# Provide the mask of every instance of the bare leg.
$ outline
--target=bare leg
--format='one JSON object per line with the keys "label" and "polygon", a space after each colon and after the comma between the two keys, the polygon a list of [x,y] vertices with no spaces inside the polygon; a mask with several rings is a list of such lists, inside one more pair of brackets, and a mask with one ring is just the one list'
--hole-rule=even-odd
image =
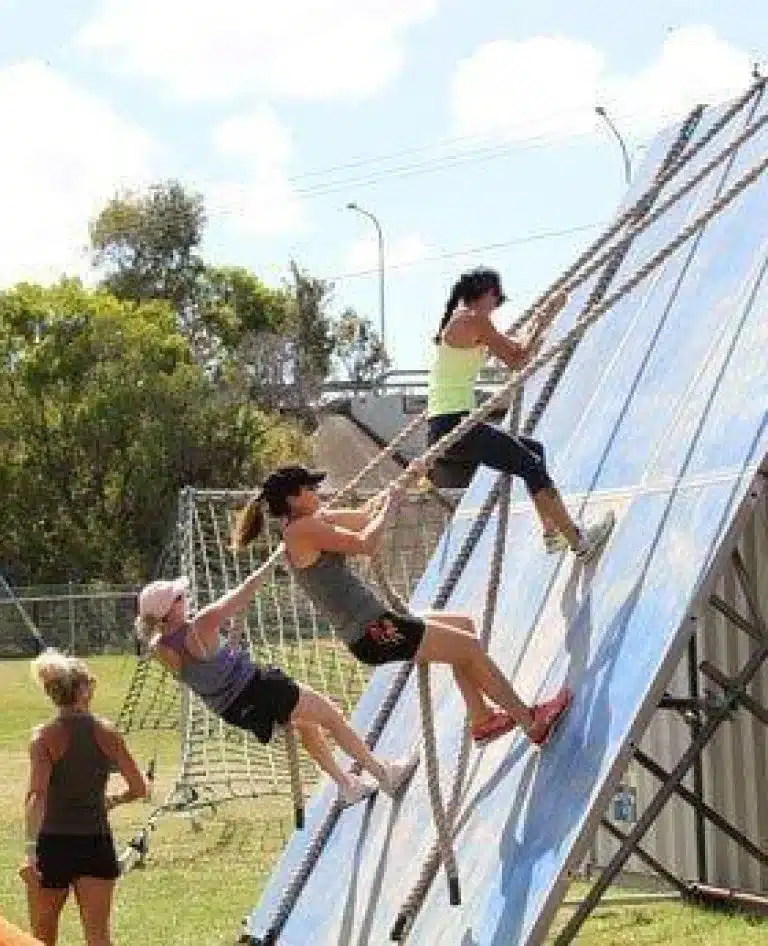
{"label": "bare leg", "polygon": [[301,684],[299,701],[291,717],[291,722],[299,727],[306,724],[313,724],[321,727],[329,733],[340,748],[356,761],[379,782],[387,778],[387,770],[374,756],[368,747],[347,722],[332,702],[306,686]]}
{"label": "bare leg", "polygon": [[[483,724],[491,717],[493,711],[462,665],[454,664],[451,668],[452,672],[466,705],[470,721],[470,725],[475,726]],[[461,633],[474,635],[474,622],[472,618],[466,615],[443,612],[424,612],[423,617],[427,620],[434,620],[441,624],[454,627]]]}
{"label": "bare leg", "polygon": [[70,890],[47,889],[40,886],[39,880],[35,877],[26,880],[30,924],[33,936],[39,940],[46,946],[56,946],[58,935],[58,928],[60,916]]}
{"label": "bare leg", "polygon": [[313,723],[293,721],[294,728],[298,731],[303,745],[309,755],[327,775],[339,785],[344,785],[348,783],[348,776],[337,763],[332,750],[320,726]]}
{"label": "bare leg", "polygon": [[87,946],[111,946],[110,926],[111,910],[115,881],[91,877],[80,877],[74,883],[75,893],[79,908]]}
{"label": "bare leg", "polygon": [[580,531],[570,516],[557,489],[542,489],[535,494],[532,499],[537,512],[540,518],[545,532],[559,531],[564,535],[572,549],[576,549],[580,545],[582,538]]}
{"label": "bare leg", "polygon": [[[426,620],[426,632],[417,656],[422,661],[444,663],[459,667],[465,678],[465,683],[476,691],[480,700],[484,695],[506,711],[527,731],[533,722],[532,711],[519,697],[498,667],[482,649],[475,635],[457,627],[455,623],[442,623],[430,615]],[[468,711],[472,711],[468,703]]]}

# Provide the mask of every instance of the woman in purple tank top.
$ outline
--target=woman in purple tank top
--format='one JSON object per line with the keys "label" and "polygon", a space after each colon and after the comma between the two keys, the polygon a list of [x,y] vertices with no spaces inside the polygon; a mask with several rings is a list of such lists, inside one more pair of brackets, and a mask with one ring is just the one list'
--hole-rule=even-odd
{"label": "woman in purple tank top", "polygon": [[[355,804],[380,789],[392,796],[398,795],[415,769],[416,759],[382,761],[376,758],[329,699],[304,684],[298,683],[278,668],[256,664],[247,653],[224,638],[224,624],[243,609],[264,583],[268,571],[263,568],[252,573],[237,587],[202,609],[190,620],[187,616],[187,578],[154,581],[143,588],[139,596],[139,615],[135,623],[138,636],[147,643],[153,656],[199,696],[210,709],[230,724],[252,733],[263,743],[269,742],[277,725],[291,725],[297,731],[306,750],[323,771],[338,784],[342,804]],[[365,774],[358,776],[344,771],[337,762],[324,733],[329,734],[343,751],[359,763]]]}

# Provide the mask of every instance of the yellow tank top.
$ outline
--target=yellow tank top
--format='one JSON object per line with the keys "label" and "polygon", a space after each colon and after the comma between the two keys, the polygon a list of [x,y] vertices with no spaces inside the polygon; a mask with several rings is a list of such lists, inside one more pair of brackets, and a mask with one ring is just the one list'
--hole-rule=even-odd
{"label": "yellow tank top", "polygon": [[458,348],[441,343],[434,346],[428,386],[428,416],[432,417],[446,414],[471,411],[475,408],[475,383],[477,375],[487,359],[485,346]]}

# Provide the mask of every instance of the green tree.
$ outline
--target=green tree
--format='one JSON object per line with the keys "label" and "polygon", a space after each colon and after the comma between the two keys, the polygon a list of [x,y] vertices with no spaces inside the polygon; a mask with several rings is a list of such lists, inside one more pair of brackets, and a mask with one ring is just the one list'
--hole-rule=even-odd
{"label": "green tree", "polygon": [[331,371],[336,340],[329,312],[332,284],[310,275],[291,260],[289,277],[280,289],[269,288],[245,268],[209,266],[199,253],[207,220],[202,195],[187,190],[177,181],[157,183],[146,192],[115,196],[91,224],[90,232],[93,261],[103,274],[102,286],[124,301],[164,300],[175,310],[179,330],[188,341],[193,358],[230,394],[246,394],[269,408],[304,409],[317,399],[322,384]]}
{"label": "green tree", "polygon": [[188,345],[178,332],[174,313],[165,301],[123,302],[103,290],[89,291],[72,279],[51,287],[22,285],[0,295],[0,479],[5,501],[0,505],[0,559],[16,583],[82,580],[134,581],[147,574],[161,549],[181,486],[230,487],[256,482],[267,465],[306,451],[305,442],[297,430],[247,403],[220,397],[208,374],[190,358]]}
{"label": "green tree", "polygon": [[333,325],[334,347],[334,356],[349,380],[357,388],[371,383],[389,366],[390,360],[379,337],[369,319],[359,316],[352,308],[346,308]]}
{"label": "green tree", "polygon": [[90,238],[93,264],[103,272],[103,285],[119,299],[138,301],[164,299],[181,315],[193,304],[197,294],[197,280],[205,265],[198,251],[202,241],[206,220],[203,196],[199,193],[187,191],[181,183],[172,180],[154,184],[145,193],[129,192],[114,197],[90,224]]}

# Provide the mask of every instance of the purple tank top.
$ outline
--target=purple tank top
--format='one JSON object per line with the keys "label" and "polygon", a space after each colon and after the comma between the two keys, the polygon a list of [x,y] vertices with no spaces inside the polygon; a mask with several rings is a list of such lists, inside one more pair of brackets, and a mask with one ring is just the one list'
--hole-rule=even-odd
{"label": "purple tank top", "polygon": [[229,643],[221,644],[217,650],[211,657],[203,659],[197,658],[190,654],[184,644],[191,625],[186,624],[162,638],[162,644],[179,655],[181,662],[179,675],[182,682],[198,695],[211,710],[220,715],[233,703],[255,676],[256,669],[245,650],[233,648]]}

